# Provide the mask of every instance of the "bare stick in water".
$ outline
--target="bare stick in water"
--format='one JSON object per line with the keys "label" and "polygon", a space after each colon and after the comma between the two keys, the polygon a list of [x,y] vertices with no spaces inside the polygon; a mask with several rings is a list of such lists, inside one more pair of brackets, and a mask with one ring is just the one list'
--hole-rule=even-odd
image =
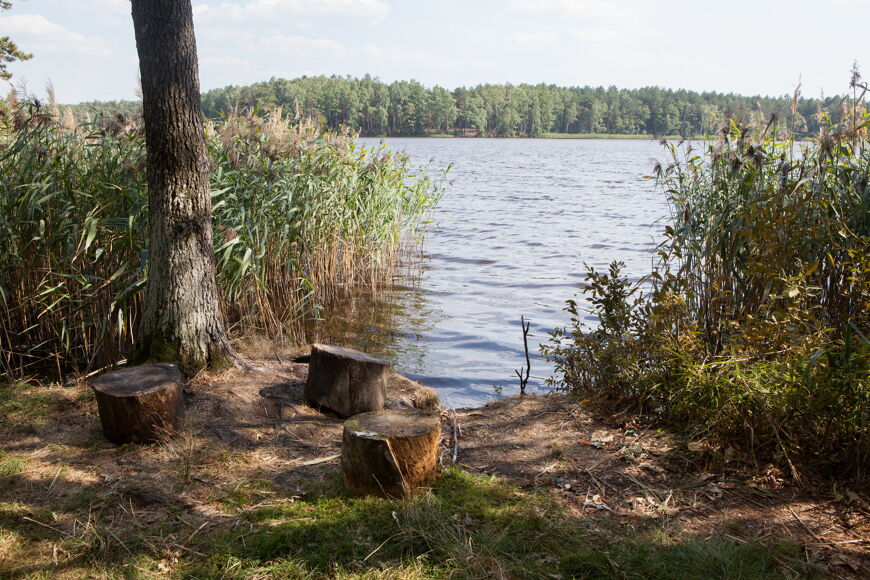
{"label": "bare stick in water", "polygon": [[524,376],[522,370],[514,370],[520,381],[520,395],[524,395],[529,377],[530,373],[530,362],[528,346],[528,336],[530,325],[530,323],[525,321],[523,316],[521,314],[521,326],[523,333],[523,337],[526,363],[527,363]]}

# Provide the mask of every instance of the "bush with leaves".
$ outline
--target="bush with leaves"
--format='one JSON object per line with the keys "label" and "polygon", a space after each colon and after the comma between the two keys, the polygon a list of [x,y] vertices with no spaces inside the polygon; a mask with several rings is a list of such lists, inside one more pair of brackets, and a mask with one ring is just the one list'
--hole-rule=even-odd
{"label": "bush with leaves", "polygon": [[696,433],[740,444],[760,454],[781,460],[798,477],[798,465],[835,465],[863,475],[870,452],[870,187],[870,142],[866,136],[867,118],[830,128],[811,144],[775,140],[775,128],[755,133],[748,127],[729,126],[718,141],[705,144],[699,153],[696,143],[666,144],[672,163],[657,169],[657,179],[670,200],[671,218],[659,250],[660,264],[647,280],[653,290],[643,297],[620,276],[618,264],[608,274],[588,273],[586,292],[600,326],[591,332],[582,329],[576,301],[569,301],[570,327],[556,330],[543,353],[556,363],[561,388],[586,394],[627,399],[674,422],[692,425]]}

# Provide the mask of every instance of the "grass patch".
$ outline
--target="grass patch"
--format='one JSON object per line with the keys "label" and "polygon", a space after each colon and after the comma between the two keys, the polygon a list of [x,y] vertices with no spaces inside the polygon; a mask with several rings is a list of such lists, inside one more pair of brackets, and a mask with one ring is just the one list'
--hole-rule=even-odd
{"label": "grass patch", "polygon": [[589,528],[590,522],[568,514],[555,498],[545,494],[525,492],[496,477],[472,475],[457,469],[448,469],[430,493],[405,501],[343,497],[334,479],[318,492],[322,494],[303,501],[286,501],[251,511],[240,530],[217,530],[199,538],[195,551],[212,554],[211,559],[187,562],[181,576],[239,578],[258,577],[325,578],[474,578],[497,577],[520,578],[778,578],[775,553],[759,543],[739,544],[726,539],[663,540],[655,526],[630,536],[614,531],[604,533]]}
{"label": "grass patch", "polygon": [[[799,568],[800,548],[790,545],[770,547],[714,537],[702,539],[682,534],[675,521],[631,518],[572,513],[559,496],[519,488],[502,478],[469,473],[456,468],[446,469],[432,490],[406,501],[347,497],[335,472],[320,481],[300,478],[280,483],[260,477],[256,468],[242,473],[228,471],[209,484],[215,492],[192,507],[182,505],[203,468],[234,460],[219,453],[190,461],[191,470],[180,469],[174,452],[161,445],[152,452],[173,466],[159,488],[143,484],[134,473],[105,487],[97,480],[73,480],[63,471],[52,486],[57,465],[41,475],[19,474],[15,484],[0,492],[0,536],[0,577],[23,577],[240,578],[554,578],[777,578],[782,561],[805,576],[810,573]],[[186,456],[192,445],[182,442],[178,455]]]}
{"label": "grass patch", "polygon": [[776,570],[774,553],[760,543],[737,543],[727,539],[711,538],[707,539],[695,539],[671,545],[610,544],[597,549],[567,555],[560,560],[560,569],[569,578],[611,578],[666,579],[680,578],[685,580],[744,579],[760,579],[785,578]]}
{"label": "grass patch", "polygon": [[21,472],[25,464],[24,460],[10,455],[0,449],[0,477],[9,477]]}
{"label": "grass patch", "polygon": [[51,405],[57,401],[53,393],[45,392],[45,387],[35,387],[26,383],[0,383],[0,428],[15,433],[22,433],[35,432],[37,426],[45,423],[49,418]]}

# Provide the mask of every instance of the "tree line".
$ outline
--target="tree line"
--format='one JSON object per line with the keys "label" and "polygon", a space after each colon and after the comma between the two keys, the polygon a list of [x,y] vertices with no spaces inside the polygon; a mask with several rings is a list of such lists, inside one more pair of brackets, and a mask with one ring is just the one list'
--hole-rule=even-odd
{"label": "tree line", "polygon": [[[365,136],[422,136],[436,134],[500,137],[541,137],[550,134],[582,135],[597,134],[695,137],[715,134],[731,120],[744,124],[765,124],[775,118],[783,128],[799,136],[816,135],[820,128],[839,121],[848,112],[849,102],[846,96],[808,98],[791,95],[768,97],[647,87],[636,89],[619,89],[615,87],[564,87],[542,84],[499,85],[485,84],[470,88],[461,87],[451,91],[439,86],[429,88],[414,80],[386,83],[368,75],[361,78],[334,76],[301,77],[291,80],[275,78],[245,86],[231,86],[209,90],[202,95],[203,112],[209,117],[215,119],[243,110],[283,108],[285,114],[313,118],[324,128],[351,127]],[[73,105],[76,118],[82,121],[90,116],[112,114],[137,115],[142,107],[135,101],[94,102]]]}
{"label": "tree line", "polygon": [[807,98],[790,96],[765,97],[647,87],[636,89],[619,89],[615,87],[564,87],[542,84],[499,85],[485,84],[470,88],[462,87],[451,91],[439,86],[428,88],[416,81],[397,81],[388,84],[367,75],[361,78],[333,76],[303,77],[291,80],[276,78],[246,86],[230,86],[205,92],[202,102],[204,111],[210,118],[224,115],[238,107],[284,107],[286,113],[298,113],[316,118],[327,127],[350,126],[367,136],[419,136],[433,134],[540,137],[552,133],[570,134],[679,135],[690,137],[714,134],[732,119],[738,122],[768,121],[775,115],[782,125],[801,135],[815,134],[821,125],[827,125],[825,114],[836,123],[847,103],[842,96]]}

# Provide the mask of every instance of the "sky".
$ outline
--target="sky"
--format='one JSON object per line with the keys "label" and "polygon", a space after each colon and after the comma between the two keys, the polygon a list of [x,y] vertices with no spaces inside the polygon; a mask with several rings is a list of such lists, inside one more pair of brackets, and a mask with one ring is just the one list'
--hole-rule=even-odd
{"label": "sky", "polygon": [[[870,0],[262,0],[193,0],[202,90],[305,75],[372,75],[386,82],[415,79],[425,85],[452,88],[488,83],[543,83],[570,86],[660,87],[767,95],[789,95],[800,81],[804,97],[846,93],[853,61],[870,77],[870,43],[867,39]],[[129,0],[13,0],[12,10],[0,12],[0,36],[8,36],[34,59],[9,65],[13,83],[40,97],[50,81],[60,103],[137,98],[138,67]]]}

